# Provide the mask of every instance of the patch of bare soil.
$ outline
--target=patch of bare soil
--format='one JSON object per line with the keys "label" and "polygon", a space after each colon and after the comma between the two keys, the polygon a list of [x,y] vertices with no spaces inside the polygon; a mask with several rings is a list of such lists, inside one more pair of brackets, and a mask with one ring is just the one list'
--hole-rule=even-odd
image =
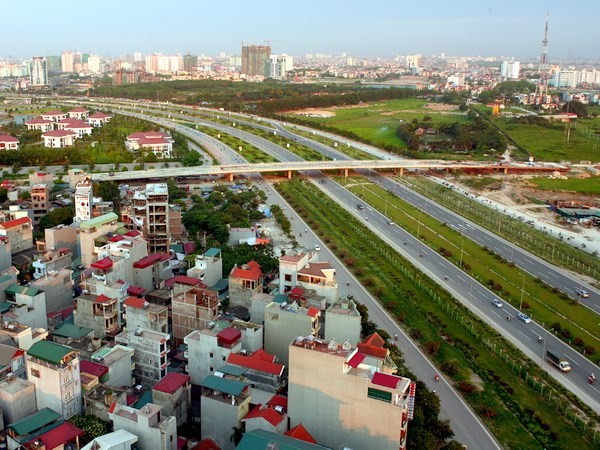
{"label": "patch of bare soil", "polygon": [[458,110],[460,106],[456,105],[440,103],[428,103],[424,105],[424,108],[429,109],[436,111],[451,111]]}

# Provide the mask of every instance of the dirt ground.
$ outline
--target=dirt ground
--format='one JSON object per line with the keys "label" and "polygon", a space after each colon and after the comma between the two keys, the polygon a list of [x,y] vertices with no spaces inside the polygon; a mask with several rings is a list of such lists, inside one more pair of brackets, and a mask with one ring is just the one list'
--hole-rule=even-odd
{"label": "dirt ground", "polygon": [[270,238],[273,245],[274,253],[278,257],[282,254],[281,251],[284,250],[286,254],[294,248],[292,239],[289,238],[281,229],[274,218],[266,218],[260,221],[261,227],[261,233],[263,237]]}
{"label": "dirt ground", "polygon": [[328,110],[319,109],[311,108],[307,108],[305,109],[289,111],[286,111],[285,114],[291,114],[304,116],[315,117],[324,117],[322,118],[332,117],[336,115],[334,111]]}
{"label": "dirt ground", "polygon": [[424,108],[429,109],[436,111],[452,111],[459,110],[459,106],[457,105],[448,104],[440,103],[428,103],[424,105]]}

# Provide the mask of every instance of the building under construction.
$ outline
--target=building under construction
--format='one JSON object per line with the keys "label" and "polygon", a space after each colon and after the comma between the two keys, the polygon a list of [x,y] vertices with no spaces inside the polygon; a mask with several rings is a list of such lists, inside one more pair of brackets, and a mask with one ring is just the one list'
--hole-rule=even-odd
{"label": "building under construction", "polygon": [[251,45],[249,46],[242,46],[242,68],[241,73],[250,76],[266,76],[266,71],[267,63],[271,54],[271,46]]}

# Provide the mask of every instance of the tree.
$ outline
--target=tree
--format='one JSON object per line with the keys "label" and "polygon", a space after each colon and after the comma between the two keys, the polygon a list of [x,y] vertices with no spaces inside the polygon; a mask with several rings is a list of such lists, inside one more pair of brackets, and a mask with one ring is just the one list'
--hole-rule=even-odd
{"label": "tree", "polygon": [[5,188],[0,188],[0,203],[4,203],[7,199],[8,201],[8,190]]}
{"label": "tree", "polygon": [[571,112],[577,114],[578,117],[583,118],[588,116],[588,106],[576,100],[572,100],[564,104],[562,110],[566,112]]}
{"label": "tree", "polygon": [[80,443],[82,447],[94,439],[108,433],[110,429],[110,424],[92,415],[82,415],[73,417],[68,421],[85,432]]}
{"label": "tree", "polygon": [[113,210],[118,214],[120,210],[120,191],[118,186],[115,182],[111,181],[104,181],[106,182],[94,183],[93,188],[94,192],[94,196],[101,197],[105,201],[113,201]]}
{"label": "tree", "polygon": [[39,222],[39,227],[41,231],[47,228],[51,228],[61,224],[68,225],[73,222],[74,211],[74,207],[75,206],[71,205],[66,207],[54,209],[42,217]]}

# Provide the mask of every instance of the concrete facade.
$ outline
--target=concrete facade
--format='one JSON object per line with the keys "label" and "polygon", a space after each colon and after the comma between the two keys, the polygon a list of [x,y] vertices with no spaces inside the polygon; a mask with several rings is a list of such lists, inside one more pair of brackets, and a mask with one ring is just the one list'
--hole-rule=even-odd
{"label": "concrete facade", "polygon": [[187,335],[195,330],[201,330],[207,327],[209,323],[216,319],[218,312],[218,308],[219,302],[218,293],[209,289],[199,287],[195,287],[172,298],[172,310],[173,336],[175,340],[175,345],[180,344]]}
{"label": "concrete facade", "polygon": [[73,288],[72,270],[68,269],[60,269],[59,271],[50,273],[46,276],[30,282],[30,286],[39,289],[45,293],[46,301],[46,308],[48,312],[54,312],[72,306]]}
{"label": "concrete facade", "polygon": [[164,377],[167,373],[168,360],[167,359],[168,348],[167,343],[170,337],[168,334],[154,332],[147,330],[134,330],[130,331],[124,331],[115,337],[116,343],[127,346],[134,349],[133,363],[135,366],[133,373],[139,383],[147,386],[151,386]]}
{"label": "concrete facade", "polygon": [[118,217],[115,213],[109,213],[90,220],[81,222],[79,224],[80,235],[79,235],[81,251],[82,264],[86,267],[88,267],[97,259],[97,255],[95,241],[98,237],[107,235],[109,233],[114,233],[117,231],[118,227],[117,221]]}
{"label": "concrete facade", "polygon": [[141,450],[177,450],[177,435],[176,420],[174,416],[162,416],[160,406],[150,403],[139,409],[132,408],[114,403],[109,412],[109,417],[113,424],[115,430],[125,430],[138,437],[137,447]]}
{"label": "concrete facade", "polygon": [[173,372],[167,374],[162,380],[153,387],[152,392],[153,403],[161,406],[163,415],[174,416],[176,419],[177,426],[183,425],[187,420],[191,403],[191,389],[190,376]]}
{"label": "concrete facade", "polygon": [[0,408],[3,413],[5,425],[15,422],[37,411],[36,395],[35,386],[32,382],[18,378],[14,378],[0,382]]}
{"label": "concrete facade", "polygon": [[325,331],[324,335],[327,342],[333,339],[338,342],[343,342],[347,340],[353,345],[359,342],[361,337],[361,318],[360,313],[356,310],[356,305],[353,301],[346,298],[341,298],[329,307],[325,313]]}
{"label": "concrete facade", "polygon": [[202,255],[197,255],[195,261],[195,265],[187,271],[187,275],[191,277],[199,278],[203,283],[209,287],[214,286],[217,282],[223,278],[222,262],[221,249],[211,248]]}
{"label": "concrete facade", "polygon": [[0,223],[0,237],[4,236],[8,238],[10,242],[11,254],[13,255],[22,251],[27,250],[33,247],[32,220],[26,217],[17,219],[6,222]]}
{"label": "concrete facade", "polygon": [[105,339],[109,336],[113,336],[119,330],[117,317],[118,313],[118,307],[116,299],[102,295],[98,296],[89,294],[85,294],[78,297],[74,300],[74,309],[73,313],[74,319],[74,324],[78,326],[92,328],[96,337]]}

